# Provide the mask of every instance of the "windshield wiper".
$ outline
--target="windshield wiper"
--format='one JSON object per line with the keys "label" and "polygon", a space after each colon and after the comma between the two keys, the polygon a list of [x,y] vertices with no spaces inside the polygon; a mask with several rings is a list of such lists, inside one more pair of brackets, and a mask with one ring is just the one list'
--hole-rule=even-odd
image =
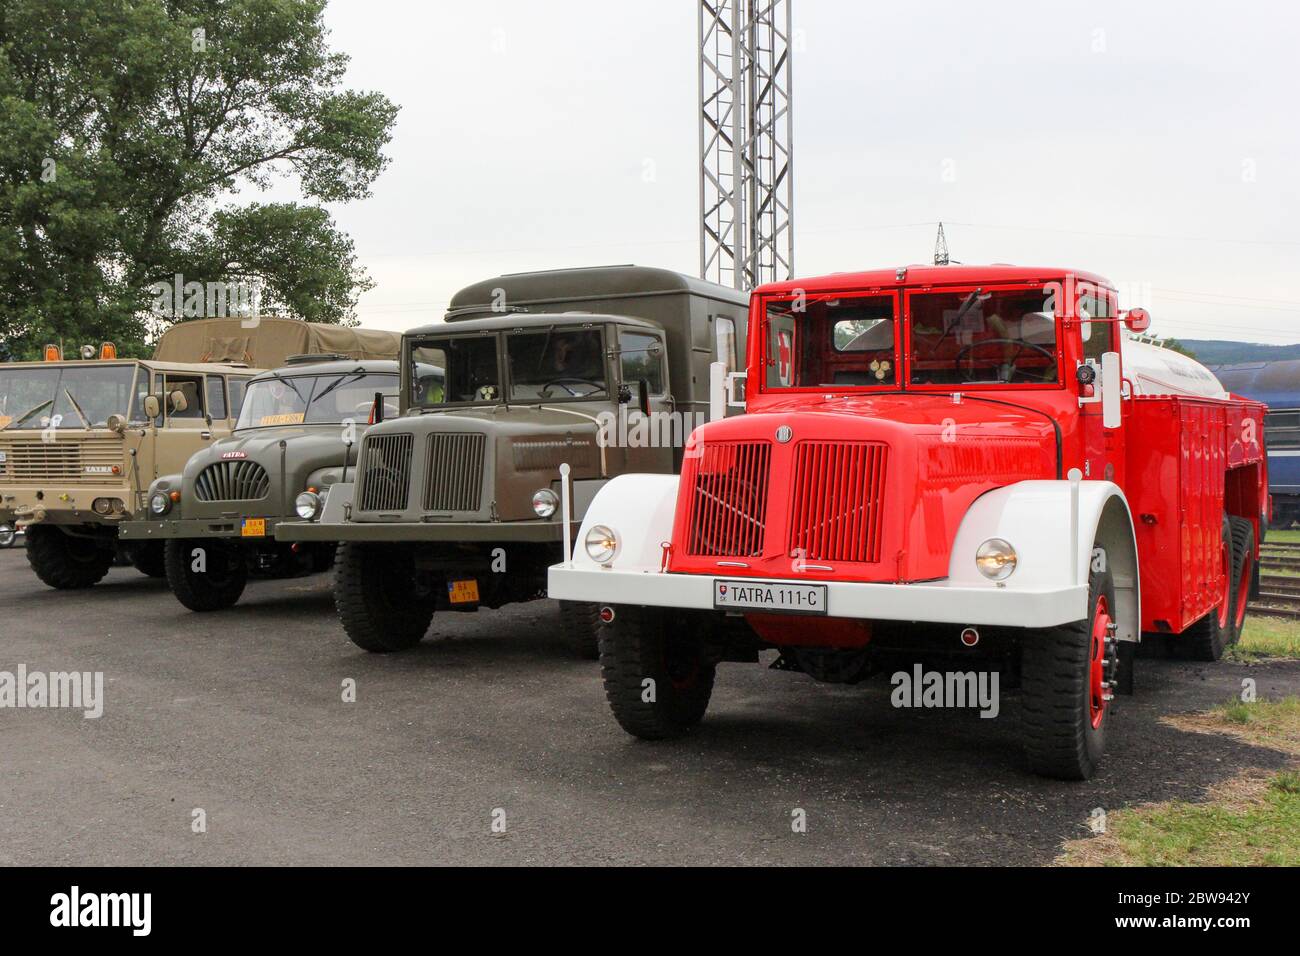
{"label": "windshield wiper", "polygon": [[963,300],[951,321],[945,324],[942,334],[931,349],[929,354],[933,355],[937,352],[938,348],[965,317],[976,303],[982,297],[982,288],[976,288]]}
{"label": "windshield wiper", "polygon": [[309,405],[328,394],[346,381],[350,382],[356,380],[365,376],[366,372],[360,369],[350,373],[345,373],[341,375],[333,382],[320,392],[314,395],[308,404]]}
{"label": "windshield wiper", "polygon": [[64,393],[82,421],[84,427],[88,430],[92,430],[92,425],[77,401],[68,388],[63,389]]}
{"label": "windshield wiper", "polygon": [[304,405],[306,408],[307,401],[292,381],[283,377],[273,371],[269,374],[276,380],[289,387]]}
{"label": "windshield wiper", "polygon": [[38,404],[22,414],[14,418],[3,426],[0,426],[0,430],[19,425],[29,417],[48,405],[52,404],[55,399],[48,399]]}

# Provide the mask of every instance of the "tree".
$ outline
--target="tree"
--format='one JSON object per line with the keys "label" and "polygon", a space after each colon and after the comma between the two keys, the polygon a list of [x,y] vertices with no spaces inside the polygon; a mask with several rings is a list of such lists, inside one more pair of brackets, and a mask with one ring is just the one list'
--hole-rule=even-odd
{"label": "tree", "polygon": [[[348,57],[328,50],[322,0],[6,0],[0,7],[0,349],[15,357],[35,357],[42,343],[118,341],[127,353],[144,348],[154,283],[232,283],[254,274],[267,300],[304,319],[351,322],[358,294],[372,285],[355,258],[353,245],[321,204],[363,198],[388,161],[384,154],[398,109],[380,93],[348,91],[341,84]],[[241,191],[264,189],[283,176],[295,179],[306,202],[240,203]]]}

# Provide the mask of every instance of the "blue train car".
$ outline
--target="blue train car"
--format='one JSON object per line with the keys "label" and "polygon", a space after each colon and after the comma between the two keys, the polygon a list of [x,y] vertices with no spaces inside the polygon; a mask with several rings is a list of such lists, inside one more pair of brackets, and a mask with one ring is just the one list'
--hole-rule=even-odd
{"label": "blue train car", "polygon": [[1243,363],[1211,367],[1225,388],[1235,394],[1266,403],[1270,407],[1265,422],[1265,438],[1268,455],[1269,488],[1273,501],[1274,517],[1273,528],[1288,528],[1300,519],[1300,360]]}

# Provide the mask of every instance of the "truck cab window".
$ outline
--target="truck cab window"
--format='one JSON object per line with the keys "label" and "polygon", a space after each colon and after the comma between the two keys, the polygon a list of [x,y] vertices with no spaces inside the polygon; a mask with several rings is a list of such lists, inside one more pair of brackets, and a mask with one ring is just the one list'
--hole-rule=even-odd
{"label": "truck cab window", "polygon": [[715,321],[716,359],[724,364],[728,373],[736,371],[738,358],[736,347],[736,328],[734,319],[727,316],[716,316]]}
{"label": "truck cab window", "polygon": [[590,397],[607,393],[603,340],[600,329],[582,328],[576,329],[548,328],[535,331],[515,331],[506,336],[507,357],[510,370],[510,397],[512,401],[551,400]]}
{"label": "truck cab window", "polygon": [[241,411],[249,377],[241,376],[239,377],[230,377],[228,381],[230,413],[230,417],[237,419]]}
{"label": "truck cab window", "polygon": [[1083,347],[1084,357],[1100,364],[1102,355],[1106,352],[1115,350],[1114,343],[1115,328],[1113,321],[1093,321],[1101,319],[1113,319],[1115,315],[1114,300],[1104,292],[1093,292],[1089,291],[1079,296],[1076,310]]}
{"label": "truck cab window", "polygon": [[1042,289],[985,291],[978,288],[970,291],[913,293],[908,299],[911,328],[910,383],[919,385],[1032,384],[1057,383],[1056,320],[1051,303]]}
{"label": "truck cab window", "polygon": [[219,376],[214,375],[207,378],[207,406],[209,414],[214,420],[227,418],[228,414],[225,385],[224,380]]}
{"label": "truck cab window", "polygon": [[[492,334],[454,336],[416,341],[412,344],[409,360],[413,367],[410,377],[412,405],[422,407],[461,403],[497,403],[502,397],[498,360],[498,336]],[[421,366],[432,366],[442,371],[442,376],[421,373]]]}
{"label": "truck cab window", "polygon": [[894,296],[833,296],[802,302],[773,302],[767,308],[766,339],[767,388],[830,388],[878,387],[895,384],[898,371]]}
{"label": "truck cab window", "polygon": [[201,376],[188,377],[176,376],[164,376],[164,395],[169,396],[175,391],[179,391],[185,396],[186,408],[181,412],[169,408],[165,417],[170,420],[183,420],[204,419],[204,414],[202,384],[203,380]]}
{"label": "truck cab window", "polygon": [[628,386],[644,379],[647,383],[650,395],[661,395],[664,391],[663,359],[665,350],[659,337],[652,334],[624,330],[619,333],[621,381]]}

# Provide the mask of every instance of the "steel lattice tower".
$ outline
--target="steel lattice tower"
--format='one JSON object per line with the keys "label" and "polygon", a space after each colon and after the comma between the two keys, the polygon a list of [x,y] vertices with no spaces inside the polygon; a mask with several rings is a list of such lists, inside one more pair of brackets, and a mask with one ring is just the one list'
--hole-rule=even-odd
{"label": "steel lattice tower", "polygon": [[699,21],[700,248],[700,277],[740,289],[793,276],[793,205],[791,77],[791,0],[701,0]]}

